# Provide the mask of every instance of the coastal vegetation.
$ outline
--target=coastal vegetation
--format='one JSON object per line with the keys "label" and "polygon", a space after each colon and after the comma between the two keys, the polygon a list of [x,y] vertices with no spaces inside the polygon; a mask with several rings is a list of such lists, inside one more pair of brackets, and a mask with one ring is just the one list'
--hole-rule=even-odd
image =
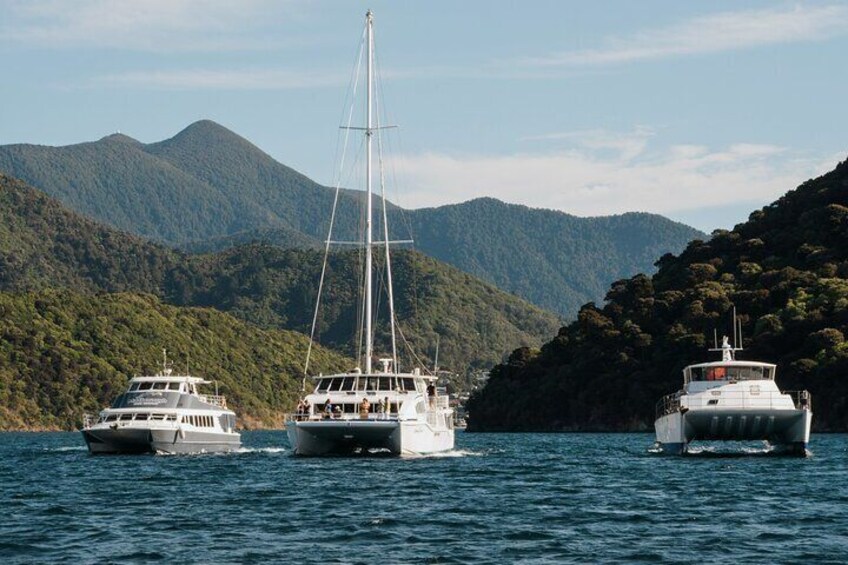
{"label": "coastal vegetation", "polygon": [[[3,319],[6,329],[0,340],[6,363],[0,396],[1,426],[14,427],[28,420],[47,427],[72,425],[72,398],[86,409],[102,405],[132,370],[139,372],[161,347],[169,347],[179,355],[192,355],[192,366],[232,387],[234,405],[259,424],[270,425],[293,396],[275,393],[264,404],[259,389],[239,388],[233,380],[279,378],[277,385],[291,392],[295,365],[303,369],[306,335],[309,331],[322,260],[321,252],[255,244],[232,248],[218,254],[188,255],[112,229],[73,213],[53,199],[15,179],[0,174],[0,291],[6,304]],[[393,260],[397,307],[403,332],[399,353],[404,365],[431,366],[436,341],[440,341],[440,364],[462,374],[492,366],[515,344],[536,345],[559,325],[556,317],[455,269],[416,252],[401,252]],[[359,258],[356,253],[332,254],[316,341],[352,357],[358,320]],[[216,354],[238,359],[255,345],[263,356],[237,371],[234,364],[203,364],[211,349],[191,350],[192,328],[175,325],[177,319],[191,322],[201,315],[217,323]],[[269,353],[287,334],[278,330],[296,330],[301,334],[273,358]],[[391,351],[386,327],[378,327],[377,344],[381,355]],[[97,321],[100,331],[79,339],[80,320]],[[147,338],[140,342],[119,330],[140,325],[143,319],[148,325],[138,332]],[[36,313],[38,304],[51,306],[48,318]],[[60,404],[51,404],[56,386],[62,389]],[[387,307],[384,288],[377,297],[383,311]],[[321,354],[311,373],[329,365],[320,360]],[[108,384],[95,386],[91,378]]]}
{"label": "coastal vegetation", "polygon": [[[148,294],[116,293],[92,295],[65,289],[18,293],[0,292],[0,430],[71,429],[80,425],[83,412],[97,412],[126,389],[130,376],[154,373],[161,368],[162,348],[167,348],[176,372],[187,372],[218,382],[219,390],[237,410],[242,427],[281,427],[284,413],[291,410],[300,394],[307,337],[292,331],[264,330],[212,309],[173,307]],[[319,346],[312,352],[312,365],[317,372],[349,368],[351,360]]]}
{"label": "coastal vegetation", "polygon": [[777,363],[777,384],[784,390],[808,389],[812,394],[814,431],[848,431],[848,272],[848,161],[829,173],[809,181],[752,215],[732,230],[717,230],[708,241],[694,239],[678,257],[668,253],[657,261],[658,272],[652,276],[641,274],[612,283],[603,304],[588,303],[581,308],[576,321],[561,328],[556,336],[540,348],[524,347],[514,350],[507,361],[495,367],[486,386],[469,399],[470,431],[544,431],[567,430],[602,431],[649,430],[654,421],[654,403],[662,396],[681,388],[683,366],[715,358],[707,349],[713,345],[713,330],[732,336],[731,311],[735,305],[741,317],[745,349],[738,357]]}

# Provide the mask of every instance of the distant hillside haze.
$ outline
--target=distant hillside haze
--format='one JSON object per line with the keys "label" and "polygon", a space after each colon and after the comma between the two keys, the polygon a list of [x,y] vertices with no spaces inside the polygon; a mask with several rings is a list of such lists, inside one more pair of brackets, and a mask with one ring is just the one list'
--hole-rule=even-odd
{"label": "distant hillside haze", "polygon": [[[115,227],[161,243],[207,253],[258,240],[290,248],[317,248],[325,238],[334,191],[279,163],[245,139],[209,120],[194,123],[169,140],[146,145],[118,133],[97,141],[62,147],[27,145],[0,146],[0,171],[21,179],[56,198],[75,211]],[[454,205],[405,211],[390,204],[390,227],[397,238],[413,237],[416,249],[565,317],[572,317],[582,302],[600,299],[609,282],[636,272],[652,272],[655,258],[667,252],[679,252],[688,241],[705,234],[657,215],[640,213],[598,218],[580,218],[556,211],[534,209],[485,198]],[[337,236],[352,237],[360,227],[362,192],[342,190],[337,217]]]}
{"label": "distant hillside haze", "polygon": [[591,303],[582,306],[577,320],[563,328],[540,349],[519,348],[506,361],[493,369],[487,385],[469,400],[469,429],[488,431],[606,431],[647,430],[653,428],[655,402],[682,387],[682,370],[686,365],[720,359],[707,349],[713,345],[713,333],[733,335],[731,320],[734,306],[739,313],[745,349],[736,358],[777,363],[777,385],[783,390],[809,390],[812,395],[813,430],[848,432],[848,197],[848,160],[825,175],[806,182],[768,206],[753,212],[747,221],[730,230],[717,231],[709,241],[694,239],[678,257],[669,253],[660,258],[658,272],[652,276],[641,274],[612,283],[602,306]]}

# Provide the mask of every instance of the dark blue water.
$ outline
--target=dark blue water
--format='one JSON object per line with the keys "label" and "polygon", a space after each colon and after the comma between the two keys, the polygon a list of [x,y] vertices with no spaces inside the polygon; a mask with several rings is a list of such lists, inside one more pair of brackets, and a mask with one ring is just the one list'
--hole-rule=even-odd
{"label": "dark blue water", "polygon": [[651,435],[566,435],[458,434],[456,453],[430,458],[363,458],[303,459],[291,457],[284,432],[243,433],[244,451],[234,455],[89,457],[78,434],[0,434],[0,563],[40,562],[357,562],[368,563],[551,562],[848,562],[848,435],[813,436],[811,457],[803,459],[766,456],[757,446],[740,456],[724,458],[709,450],[688,458],[666,457],[650,453]]}

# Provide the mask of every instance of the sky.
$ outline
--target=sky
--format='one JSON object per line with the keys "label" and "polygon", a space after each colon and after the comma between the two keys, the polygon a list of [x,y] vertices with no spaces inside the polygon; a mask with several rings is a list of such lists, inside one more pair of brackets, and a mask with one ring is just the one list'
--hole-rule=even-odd
{"label": "sky", "polygon": [[[337,180],[338,147],[360,46],[366,9],[374,10],[382,122],[400,126],[385,137],[392,159],[390,198],[406,208],[444,205],[484,196],[533,207],[555,209],[583,217],[638,211],[658,213],[709,232],[744,221],[750,213],[812,177],[825,173],[848,156],[848,77],[844,54],[848,53],[848,3],[829,1],[633,1],[375,0],[0,0],[0,59],[4,78],[0,94],[0,144],[25,143],[60,145],[91,141],[118,131],[146,143],[167,139],[198,119],[212,119],[251,141],[277,160],[324,184],[333,185]],[[358,156],[355,143],[348,159]]]}

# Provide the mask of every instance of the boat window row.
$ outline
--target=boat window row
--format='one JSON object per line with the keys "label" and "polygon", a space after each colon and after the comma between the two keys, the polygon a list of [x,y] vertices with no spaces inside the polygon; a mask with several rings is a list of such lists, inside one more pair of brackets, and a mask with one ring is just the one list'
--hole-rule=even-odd
{"label": "boat window row", "polygon": [[154,390],[161,390],[187,392],[186,383],[174,382],[138,382],[131,385],[128,392]]}
{"label": "boat window row", "polygon": [[209,415],[183,415],[183,422],[197,427],[214,427],[214,417]]}
{"label": "boat window row", "polygon": [[176,421],[176,414],[142,413],[124,413],[122,414],[114,414],[101,417],[100,422],[133,421]]}
{"label": "boat window row", "polygon": [[774,377],[774,371],[772,367],[753,366],[716,366],[712,367],[694,367],[689,369],[689,381],[733,381],[756,380],[772,380]]}
{"label": "boat window row", "polygon": [[367,377],[348,376],[344,377],[323,378],[319,379],[316,388],[316,392],[349,391],[416,391],[415,378],[405,377],[382,376],[376,377],[371,376]]}
{"label": "boat window row", "polygon": [[[359,403],[329,403],[329,409],[327,403],[319,404],[315,407],[315,414],[324,413],[357,414],[361,412]],[[371,402],[369,408],[368,412],[373,414],[377,413],[381,413],[381,408],[378,402]],[[396,413],[398,410],[398,404],[389,402],[388,413]]]}

